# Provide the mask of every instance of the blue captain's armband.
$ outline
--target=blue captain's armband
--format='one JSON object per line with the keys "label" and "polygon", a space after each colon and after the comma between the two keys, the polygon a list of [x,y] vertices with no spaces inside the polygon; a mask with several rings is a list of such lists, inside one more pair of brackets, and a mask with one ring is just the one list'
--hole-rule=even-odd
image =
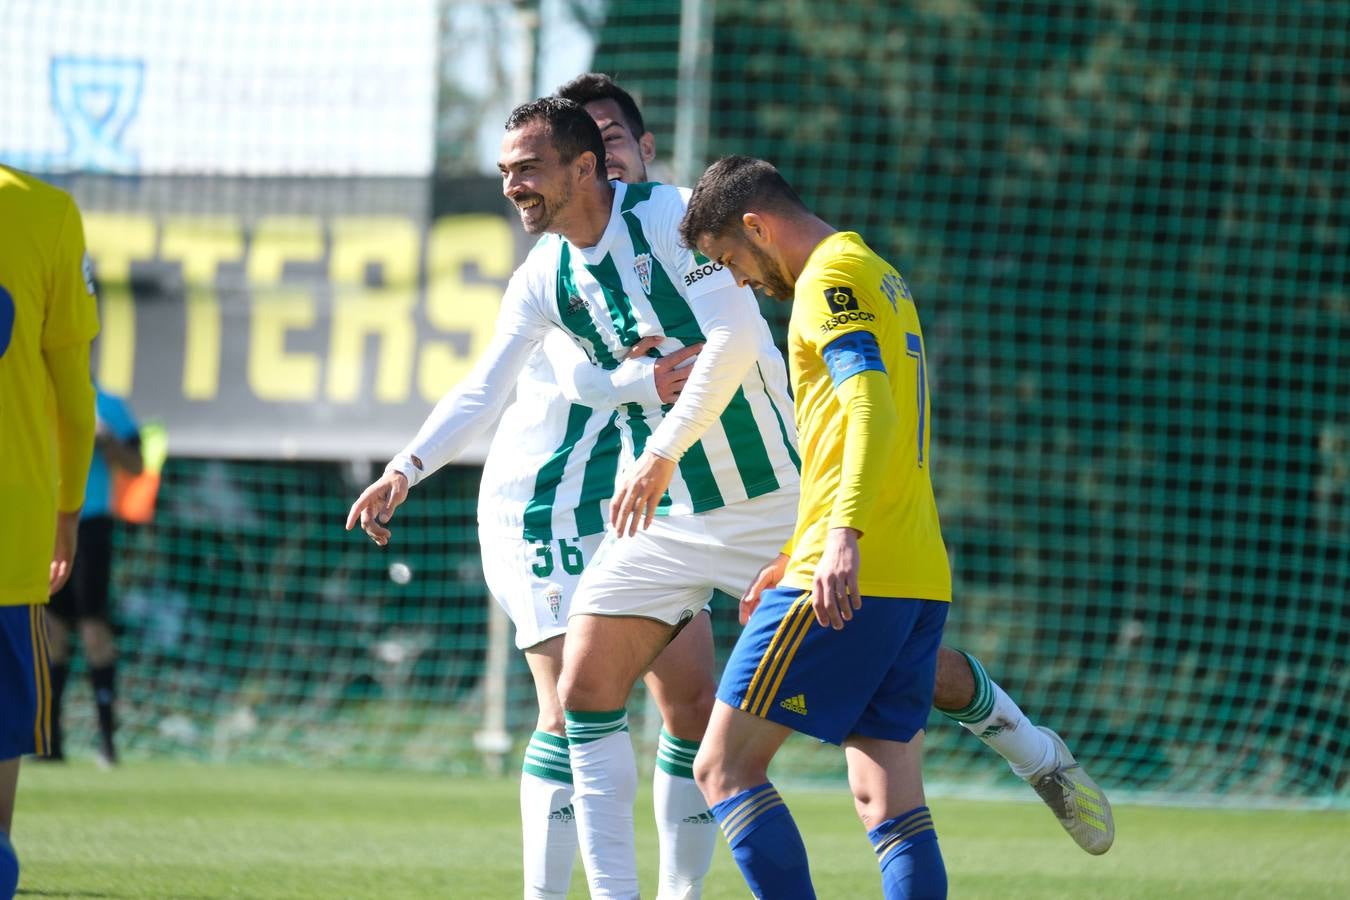
{"label": "blue captain's armband", "polygon": [[877,371],[886,374],[886,369],[881,357],[880,349],[873,334],[866,331],[854,331],[840,336],[824,347],[822,355],[836,389],[850,378],[864,371]]}

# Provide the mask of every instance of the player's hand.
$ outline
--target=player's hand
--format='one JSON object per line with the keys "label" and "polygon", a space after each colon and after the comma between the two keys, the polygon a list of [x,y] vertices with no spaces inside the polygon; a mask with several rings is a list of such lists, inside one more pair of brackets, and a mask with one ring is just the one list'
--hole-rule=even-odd
{"label": "player's hand", "polygon": [[58,512],[53,556],[49,573],[49,595],[54,595],[64,586],[70,576],[77,547],[79,516],[79,510],[71,512]]}
{"label": "player's hand", "polygon": [[839,527],[828,530],[825,546],[813,579],[812,607],[818,624],[840,630],[852,619],[853,611],[862,607],[858,584],[858,575],[860,567],[859,532],[854,528]]}
{"label": "player's hand", "polygon": [[776,558],[763,566],[759,571],[750,585],[741,596],[739,606],[739,622],[742,626],[746,625],[760,602],[762,592],[776,587],[783,577],[790,559],[788,555],[780,553]]}
{"label": "player's hand", "polygon": [[626,359],[637,359],[646,356],[651,350],[656,349],[665,341],[664,335],[652,335],[641,339],[628,350]]}
{"label": "player's hand", "polygon": [[679,396],[693,369],[693,363],[704,344],[699,343],[687,346],[657,360],[654,366],[654,374],[657,391],[662,403],[674,403]]}
{"label": "player's hand", "polygon": [[346,520],[346,530],[350,531],[359,522],[362,529],[378,546],[386,546],[392,533],[386,526],[396,510],[407,498],[409,487],[408,480],[401,472],[387,471],[377,480],[364,490],[352,506]]}
{"label": "player's hand", "polygon": [[660,501],[669,486],[676,468],[676,463],[646,450],[624,476],[611,501],[610,522],[619,536],[634,536],[639,527],[644,529],[650,526]]}

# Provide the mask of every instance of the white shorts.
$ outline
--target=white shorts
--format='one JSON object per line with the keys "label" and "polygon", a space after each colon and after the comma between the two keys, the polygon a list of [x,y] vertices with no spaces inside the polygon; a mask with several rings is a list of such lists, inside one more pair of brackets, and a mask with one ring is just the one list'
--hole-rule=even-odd
{"label": "white shorts", "polygon": [[494,598],[511,619],[516,629],[516,647],[525,649],[564,633],[573,598],[585,566],[592,561],[603,534],[541,542],[491,532],[480,528],[479,535],[485,580]]}
{"label": "white shorts", "polygon": [[651,526],[632,537],[619,537],[610,530],[578,586],[569,615],[639,616],[675,624],[705,608],[715,588],[737,597],[750,585],[762,566],[775,558],[792,535],[797,513],[798,491],[791,487],[700,514],[656,517]]}

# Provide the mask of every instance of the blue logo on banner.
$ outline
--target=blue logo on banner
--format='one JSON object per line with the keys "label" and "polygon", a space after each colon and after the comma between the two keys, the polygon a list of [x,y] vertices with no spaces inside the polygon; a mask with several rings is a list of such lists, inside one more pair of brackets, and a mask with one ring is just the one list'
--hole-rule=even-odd
{"label": "blue logo on banner", "polygon": [[6,153],[6,159],[18,168],[41,172],[69,170],[131,172],[138,170],[138,153],[123,144],[126,129],[138,112],[144,79],[144,64],[142,60],[54,57],[50,66],[51,103],[68,138],[66,150],[38,154]]}

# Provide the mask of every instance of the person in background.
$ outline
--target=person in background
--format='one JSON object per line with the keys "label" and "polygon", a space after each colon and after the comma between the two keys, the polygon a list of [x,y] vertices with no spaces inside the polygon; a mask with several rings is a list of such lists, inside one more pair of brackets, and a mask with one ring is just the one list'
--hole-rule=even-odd
{"label": "person in background", "polygon": [[85,655],[97,713],[99,734],[98,763],[106,768],[116,764],[117,756],[114,738],[115,718],[116,650],[109,611],[113,533],[113,486],[117,470],[136,476],[143,470],[139,427],[127,403],[96,385],[96,435],[78,531],[81,552],[66,585],[51,598],[48,610],[51,686],[51,741],[47,759],[63,761],[62,702],[70,667],[70,634],[77,630]]}

